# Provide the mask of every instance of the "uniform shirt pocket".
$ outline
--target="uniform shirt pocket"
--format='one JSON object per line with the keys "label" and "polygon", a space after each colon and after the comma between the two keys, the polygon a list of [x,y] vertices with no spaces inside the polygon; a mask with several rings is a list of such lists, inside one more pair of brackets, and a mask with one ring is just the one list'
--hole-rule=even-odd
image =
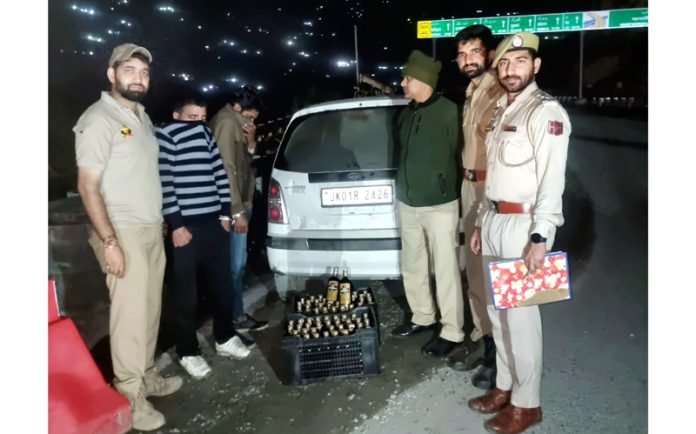
{"label": "uniform shirt pocket", "polygon": [[534,150],[530,143],[518,134],[514,134],[503,138],[503,142],[499,152],[499,160],[505,165],[511,167],[516,167],[528,164],[534,160]]}

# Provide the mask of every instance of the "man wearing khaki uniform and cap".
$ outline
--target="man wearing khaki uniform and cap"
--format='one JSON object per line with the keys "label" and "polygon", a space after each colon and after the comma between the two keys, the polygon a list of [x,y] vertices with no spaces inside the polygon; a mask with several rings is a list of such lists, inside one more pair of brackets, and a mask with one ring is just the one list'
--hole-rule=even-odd
{"label": "man wearing khaki uniform and cap", "polygon": [[505,93],[498,81],[494,70],[489,68],[495,54],[495,47],[492,32],[488,27],[481,25],[472,25],[463,29],[456,35],[457,43],[457,63],[461,72],[471,80],[466,90],[466,101],[464,106],[462,127],[464,140],[462,155],[463,173],[464,177],[461,188],[461,203],[465,237],[465,246],[463,250],[468,287],[468,295],[473,321],[473,329],[467,342],[460,350],[452,353],[448,361],[449,366],[459,371],[468,371],[483,363],[484,365],[476,375],[472,376],[472,383],[477,387],[487,390],[494,384],[495,372],[495,350],[487,311],[481,257],[475,254],[467,247],[474,229],[478,206],[483,197],[487,166],[485,142],[496,107],[496,102]]}
{"label": "man wearing khaki uniform and cap", "polygon": [[162,234],[162,197],[158,166],[158,144],[154,135],[152,122],[140,102],[147,93],[149,82],[149,66],[153,58],[148,50],[133,44],[122,44],[114,49],[108,64],[107,76],[112,85],[110,92],[102,92],[100,100],[89,107],[82,115],[73,129],[76,137],[75,147],[78,170],[78,190],[92,225],[90,243],[104,272],[111,301],[110,312],[110,340],[115,388],[131,402],[133,428],[143,431],[155,430],[165,423],[164,416],[152,407],[145,396],[163,396],[175,392],[183,385],[180,377],[162,378],[154,367],[154,354],[160,319],[162,285],[165,262]]}
{"label": "man wearing khaki uniform and cap", "polygon": [[[557,227],[563,224],[562,205],[568,144],[571,127],[567,113],[553,98],[536,86],[535,77],[541,67],[541,59],[537,56],[539,37],[530,33],[522,32],[507,37],[498,45],[494,62],[499,80],[506,93],[497,103],[499,111],[494,120],[494,125],[486,140],[488,163],[484,200],[481,204],[470,246],[476,255],[482,253],[487,287],[489,287],[487,265],[492,261],[523,257],[530,273],[541,267],[546,253],[551,248]],[[498,414],[484,424],[489,431],[511,434],[521,432],[541,421],[540,390],[542,367],[542,329],[538,305],[497,311],[488,300],[488,309],[492,324],[497,356],[496,388],[481,397],[469,400],[469,407],[482,414]]]}

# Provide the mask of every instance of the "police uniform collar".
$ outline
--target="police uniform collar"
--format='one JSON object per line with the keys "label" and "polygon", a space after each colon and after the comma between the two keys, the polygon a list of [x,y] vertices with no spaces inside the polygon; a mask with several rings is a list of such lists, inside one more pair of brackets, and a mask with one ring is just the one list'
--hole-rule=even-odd
{"label": "police uniform collar", "polygon": [[[512,104],[516,104],[520,101],[527,99],[532,93],[539,89],[536,81],[533,81],[517,96]],[[508,100],[507,93],[504,93],[497,102],[497,107],[504,107],[508,106],[507,101]]]}
{"label": "police uniform collar", "polygon": [[410,108],[415,109],[422,108],[430,105],[436,102],[440,97],[440,95],[435,92],[433,92],[429,98],[425,101],[421,103],[418,103],[415,99],[410,101],[409,106]]}
{"label": "police uniform collar", "polygon": [[493,70],[489,68],[489,69],[485,71],[478,85],[472,80],[470,82],[467,88],[466,93],[467,98],[471,96],[475,90],[479,89],[479,88],[485,91],[494,86],[497,81],[497,77]]}
{"label": "police uniform collar", "polygon": [[[116,108],[122,109],[130,111],[130,108],[126,107],[121,104],[112,96],[110,92],[106,91],[101,91],[101,100],[107,104]],[[136,109],[138,114],[141,119],[144,112],[144,107],[141,103],[136,103]]]}
{"label": "police uniform collar", "polygon": [[478,86],[479,87],[485,90],[489,89],[490,87],[494,86],[497,81],[497,76],[493,69],[488,69],[484,74],[484,75]]}

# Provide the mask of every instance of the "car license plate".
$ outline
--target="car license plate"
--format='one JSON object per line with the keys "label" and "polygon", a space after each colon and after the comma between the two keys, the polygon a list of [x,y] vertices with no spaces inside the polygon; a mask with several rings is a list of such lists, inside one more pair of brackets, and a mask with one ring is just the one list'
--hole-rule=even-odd
{"label": "car license plate", "polygon": [[367,186],[339,188],[326,188],[321,190],[321,202],[323,207],[342,206],[353,206],[383,204],[391,204],[393,201],[393,187],[390,185],[380,185],[376,186]]}

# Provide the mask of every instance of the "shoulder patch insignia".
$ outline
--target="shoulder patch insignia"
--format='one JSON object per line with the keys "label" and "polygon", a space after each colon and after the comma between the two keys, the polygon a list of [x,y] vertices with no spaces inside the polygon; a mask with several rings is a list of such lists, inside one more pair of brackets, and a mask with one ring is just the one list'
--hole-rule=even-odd
{"label": "shoulder patch insignia", "polygon": [[562,134],[563,132],[563,123],[559,121],[548,121],[548,127],[547,129],[549,134],[558,136]]}
{"label": "shoulder patch insignia", "polygon": [[554,97],[549,94],[545,92],[543,92],[538,95],[538,98],[543,101],[555,101],[556,99]]}

